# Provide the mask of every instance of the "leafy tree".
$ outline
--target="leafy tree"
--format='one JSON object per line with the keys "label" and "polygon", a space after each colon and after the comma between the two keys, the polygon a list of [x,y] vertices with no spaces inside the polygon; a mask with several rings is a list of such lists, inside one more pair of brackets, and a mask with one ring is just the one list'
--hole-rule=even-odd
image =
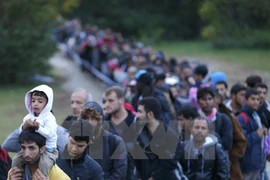
{"label": "leafy tree", "polygon": [[202,32],[202,37],[203,37],[211,41],[214,46],[219,48],[230,47],[260,48],[270,48],[270,0],[229,0],[231,1],[223,0],[205,0],[203,4],[200,9],[200,14],[203,20],[207,23]]}
{"label": "leafy tree", "polygon": [[56,49],[50,33],[52,27],[55,23],[56,15],[62,12],[68,12],[78,5],[78,0],[65,0],[64,2],[60,0],[9,0],[7,1],[0,1],[0,34],[1,38],[0,45],[0,69],[1,67],[0,78],[1,84],[20,84],[29,83],[28,79],[36,73],[47,73],[49,69],[48,59]]}
{"label": "leafy tree", "polygon": [[146,0],[110,0],[112,1],[104,0],[92,1],[82,0],[81,3],[75,11],[69,15],[72,17],[78,17],[84,23],[95,24],[102,28],[110,27],[116,31],[122,32],[126,38],[131,35],[136,38],[141,38],[151,40],[166,39],[170,40],[185,39],[193,39],[200,36],[201,20],[198,11],[201,4],[201,0]]}

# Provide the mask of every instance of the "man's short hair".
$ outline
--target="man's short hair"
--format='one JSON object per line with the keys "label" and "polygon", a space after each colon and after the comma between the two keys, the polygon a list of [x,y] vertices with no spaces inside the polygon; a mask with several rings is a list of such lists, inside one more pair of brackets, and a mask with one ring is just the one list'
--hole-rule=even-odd
{"label": "man's short hair", "polygon": [[209,94],[212,96],[213,99],[215,96],[213,89],[209,87],[200,87],[197,92],[197,98],[198,100],[205,97],[208,93]]}
{"label": "man's short hair", "polygon": [[223,84],[227,90],[228,86],[228,85],[226,81],[218,81],[216,84],[216,85],[221,84]]}
{"label": "man's short hair", "polygon": [[210,123],[209,122],[205,117],[199,116],[200,117],[196,117],[191,123],[191,126],[189,127],[193,128],[194,122],[197,120],[202,120],[206,121],[207,125],[207,129],[210,130],[209,126],[210,128]]}
{"label": "man's short hair", "polygon": [[250,88],[246,90],[245,95],[245,99],[247,99],[252,95],[259,95],[259,92],[254,88]]}
{"label": "man's short hair", "polygon": [[191,70],[191,66],[188,60],[183,60],[179,65],[181,69],[182,70],[186,68],[190,68]]}
{"label": "man's short hair", "polygon": [[231,96],[233,93],[235,95],[239,93],[239,92],[244,90],[245,92],[247,88],[242,84],[238,83],[237,83],[233,85],[230,91]]}
{"label": "man's short hair", "polygon": [[92,101],[92,94],[87,91],[86,89],[82,88],[78,88],[74,90],[72,94],[76,93],[77,92],[83,92],[85,95],[85,102]]}
{"label": "man's short hair", "polygon": [[125,94],[124,95],[124,91],[121,87],[115,86],[113,86],[109,88],[105,91],[105,96],[109,96],[112,92],[115,92],[118,99],[123,98],[124,98]]}
{"label": "man's short hair", "polygon": [[43,148],[41,147],[45,146],[46,142],[46,138],[40,134],[35,131],[35,128],[30,126],[30,127],[25,128],[21,133],[19,137],[19,143],[21,144],[25,142],[35,142],[38,146],[39,148]]}
{"label": "man's short hair", "polygon": [[144,106],[144,109],[146,113],[150,112],[151,111],[154,115],[155,119],[159,119],[161,114],[161,106],[159,102],[156,98],[152,97],[147,97],[145,98],[144,98],[139,101],[139,105]]}
{"label": "man's short hair", "polygon": [[198,112],[196,108],[190,105],[186,105],[182,107],[181,107],[179,111],[178,112],[179,117],[181,115],[185,118],[187,118],[185,119],[191,118],[192,120],[199,116]]}
{"label": "man's short hair", "polygon": [[245,83],[246,83],[248,87],[253,88],[254,88],[257,83],[261,83],[262,82],[262,78],[258,75],[251,75],[247,77],[245,81]]}
{"label": "man's short hair", "polygon": [[266,89],[267,92],[268,90],[268,86],[264,83],[257,83],[255,86],[255,88],[259,88],[257,87],[262,88]]}
{"label": "man's short hair", "polygon": [[69,134],[74,140],[78,142],[85,141],[87,142],[85,143],[89,143],[90,140],[93,139],[94,133],[94,127],[86,120],[78,120],[73,122],[69,130]]}
{"label": "man's short hair", "polygon": [[206,65],[202,64],[201,64],[197,66],[196,66],[194,70],[194,74],[197,75],[202,75],[203,79],[208,73],[208,69]]}

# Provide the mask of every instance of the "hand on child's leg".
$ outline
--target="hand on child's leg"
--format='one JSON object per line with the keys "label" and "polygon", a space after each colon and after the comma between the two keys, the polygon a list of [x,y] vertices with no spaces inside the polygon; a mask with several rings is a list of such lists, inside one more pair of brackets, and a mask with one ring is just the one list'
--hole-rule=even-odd
{"label": "hand on child's leg", "polygon": [[21,180],[22,178],[22,170],[16,167],[12,168],[11,168],[9,172],[9,176],[8,179],[11,180]]}

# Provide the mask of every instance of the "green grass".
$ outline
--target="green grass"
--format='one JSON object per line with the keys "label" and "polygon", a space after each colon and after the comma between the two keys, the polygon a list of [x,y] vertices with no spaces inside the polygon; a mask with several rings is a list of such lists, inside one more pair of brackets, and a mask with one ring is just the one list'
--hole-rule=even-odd
{"label": "green grass", "polygon": [[14,129],[18,128],[21,123],[24,116],[25,114],[26,116],[27,111],[24,104],[24,96],[26,92],[30,90],[29,88],[25,87],[6,87],[0,89],[0,100],[1,98],[0,105],[0,112],[1,116],[0,125],[0,140],[1,144],[9,133],[13,131]]}
{"label": "green grass", "polygon": [[211,47],[210,43],[205,42],[201,41],[188,42],[182,41],[184,42],[165,42],[158,44],[154,46],[155,50],[162,50],[166,55],[166,57],[172,56],[179,57],[190,57],[200,59],[209,59],[219,61],[224,61],[230,63],[234,63],[238,64],[243,65],[250,68],[254,68],[258,70],[269,71],[270,69],[270,50],[261,50],[255,49],[257,50],[247,49],[215,49]]}
{"label": "green grass", "polygon": [[[2,88],[0,88],[0,112],[1,116],[0,125],[0,146],[7,136],[14,130],[19,127],[23,120],[23,117],[28,113],[25,106],[24,99],[26,93],[37,85],[28,85],[30,86],[20,87],[13,86]],[[53,88],[54,92],[54,101],[53,110],[58,123],[59,125],[67,115],[71,114],[71,110],[69,105],[70,101],[70,94],[66,93],[66,92],[61,90],[59,86],[59,81],[49,86]]]}

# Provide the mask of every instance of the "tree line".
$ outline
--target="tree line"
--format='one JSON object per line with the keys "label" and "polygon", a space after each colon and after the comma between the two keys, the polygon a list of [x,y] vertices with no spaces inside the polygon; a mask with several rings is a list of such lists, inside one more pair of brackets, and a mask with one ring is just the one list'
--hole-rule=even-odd
{"label": "tree line", "polygon": [[55,20],[56,14],[62,14],[67,18],[71,18],[76,17],[81,20],[83,24],[95,24],[102,28],[110,27],[115,31],[119,31],[126,37],[146,41],[145,43],[152,43],[161,40],[184,40],[205,39],[211,42],[214,48],[270,48],[270,0],[157,0],[96,0],[92,1],[84,0],[67,0],[63,1],[59,0],[10,0],[0,2],[0,37],[1,35],[0,62],[1,72],[0,79],[2,84],[9,83],[24,83],[29,76],[38,73],[46,73],[48,69],[47,60],[55,50],[51,36],[51,31],[52,27],[57,25]]}

